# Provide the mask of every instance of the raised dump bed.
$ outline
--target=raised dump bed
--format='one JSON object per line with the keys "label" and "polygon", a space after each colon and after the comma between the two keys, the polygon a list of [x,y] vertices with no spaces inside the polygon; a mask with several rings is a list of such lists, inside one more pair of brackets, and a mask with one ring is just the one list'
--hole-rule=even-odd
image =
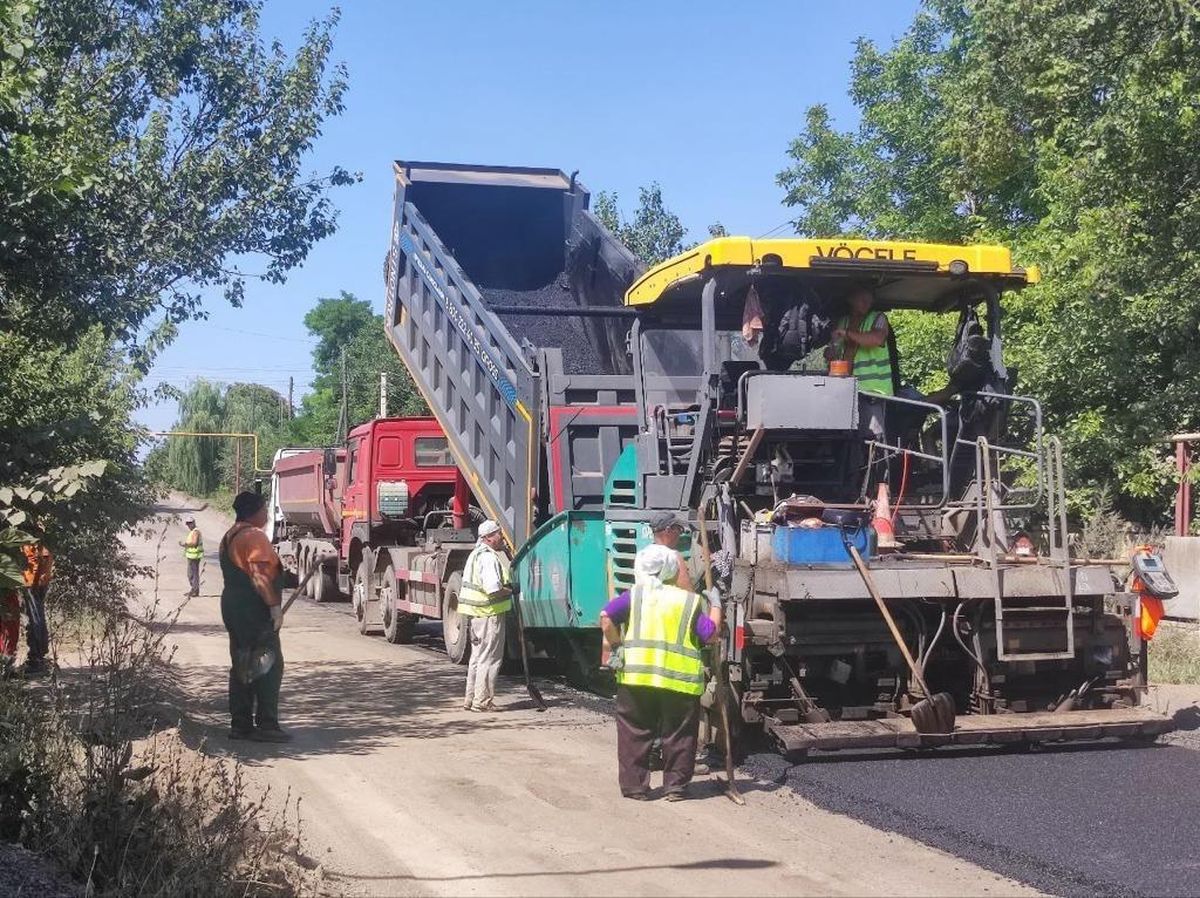
{"label": "raised dump bed", "polygon": [[[456,460],[484,510],[500,524],[514,552],[557,515],[604,509],[607,477],[638,430],[635,388],[626,343],[632,311],[623,307],[623,296],[642,266],[588,211],[589,193],[572,175],[550,169],[397,162],[392,243],[388,259],[387,325],[389,336],[447,435]],[[594,600],[576,600],[583,614],[552,604],[541,589],[527,593],[528,616],[535,627],[595,626]],[[596,602],[603,598],[608,585],[595,579]],[[603,535],[602,523],[588,521],[587,528]]]}

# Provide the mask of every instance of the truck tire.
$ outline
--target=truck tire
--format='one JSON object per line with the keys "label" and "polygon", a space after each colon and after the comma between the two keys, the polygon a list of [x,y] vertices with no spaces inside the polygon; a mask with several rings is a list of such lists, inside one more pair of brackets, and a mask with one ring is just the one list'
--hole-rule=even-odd
{"label": "truck tire", "polygon": [[322,565],[319,571],[310,582],[314,584],[314,601],[318,603],[325,603],[337,601],[340,597],[337,587],[336,575],[331,573],[327,565]]}
{"label": "truck tire", "polygon": [[448,656],[453,663],[462,665],[468,662],[470,649],[469,626],[469,619],[457,610],[458,595],[461,588],[462,578],[461,572],[455,572],[448,580],[444,591],[442,612],[443,637]]}
{"label": "truck tire", "polygon": [[364,558],[359,565],[354,585],[354,593],[357,604],[356,614],[358,618],[360,635],[369,635],[371,629],[369,609],[369,604],[373,596],[371,563],[369,558]]}
{"label": "truck tire", "polygon": [[380,607],[385,637],[390,644],[411,644],[418,619],[418,616],[397,609],[395,604],[401,592],[396,577],[394,564],[388,563],[380,590]]}
{"label": "truck tire", "polygon": [[[300,555],[301,560],[300,575],[302,578],[307,575],[314,565],[313,552],[308,549],[304,549]],[[314,598],[316,590],[316,576],[309,578],[305,586],[304,592],[304,596],[308,598]]]}

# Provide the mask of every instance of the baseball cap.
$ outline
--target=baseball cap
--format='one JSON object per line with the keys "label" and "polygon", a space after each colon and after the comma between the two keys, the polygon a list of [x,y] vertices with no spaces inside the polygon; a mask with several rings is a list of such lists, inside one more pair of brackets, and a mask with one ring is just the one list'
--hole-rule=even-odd
{"label": "baseball cap", "polygon": [[480,525],[478,531],[478,536],[482,538],[500,532],[501,527],[493,521],[487,520]]}
{"label": "baseball cap", "polygon": [[657,512],[650,520],[650,526],[653,533],[661,532],[674,527],[682,530],[686,529],[686,524],[677,513],[669,511]]}

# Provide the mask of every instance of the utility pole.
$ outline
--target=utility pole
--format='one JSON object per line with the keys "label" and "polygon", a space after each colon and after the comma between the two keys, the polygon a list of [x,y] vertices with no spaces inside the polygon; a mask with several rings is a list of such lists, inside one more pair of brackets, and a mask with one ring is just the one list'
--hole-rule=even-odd
{"label": "utility pole", "polygon": [[340,413],[334,443],[338,445],[344,443],[348,433],[348,408],[346,362],[345,349],[343,345],[341,352],[341,384],[342,392]]}
{"label": "utility pole", "polygon": [[287,416],[290,421],[294,416],[293,392],[294,388],[294,378],[289,375],[289,383],[287,401]]}
{"label": "utility pole", "polygon": [[379,418],[385,418],[388,416],[388,402],[387,375],[387,371],[380,371],[380,407]]}

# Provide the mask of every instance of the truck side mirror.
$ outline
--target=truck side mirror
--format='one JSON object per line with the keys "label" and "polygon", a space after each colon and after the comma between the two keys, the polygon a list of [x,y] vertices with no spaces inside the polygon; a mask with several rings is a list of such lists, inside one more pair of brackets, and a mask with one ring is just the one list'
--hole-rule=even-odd
{"label": "truck side mirror", "polygon": [[326,448],[324,451],[323,466],[327,477],[334,477],[336,472],[336,452],[334,448]]}

